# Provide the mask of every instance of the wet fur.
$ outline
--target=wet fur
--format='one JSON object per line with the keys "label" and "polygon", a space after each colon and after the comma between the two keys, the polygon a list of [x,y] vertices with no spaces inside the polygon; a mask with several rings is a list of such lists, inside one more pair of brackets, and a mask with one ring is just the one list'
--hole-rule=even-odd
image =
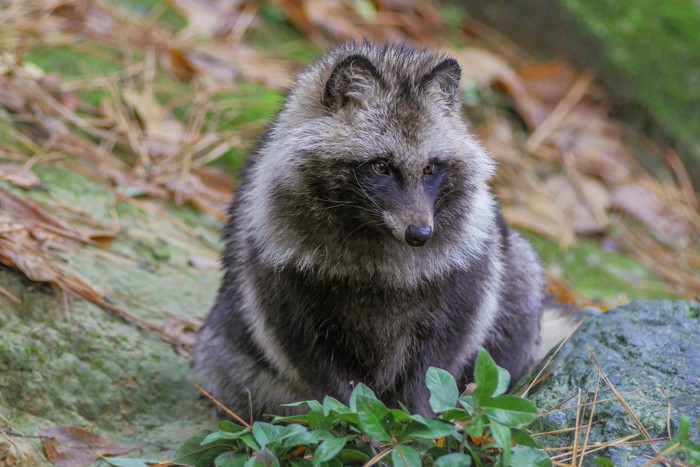
{"label": "wet fur", "polygon": [[[517,379],[528,369],[539,342],[539,322],[542,311],[543,277],[539,262],[530,245],[504,223],[487,184],[495,168],[491,159],[469,134],[460,112],[459,65],[449,57],[404,45],[345,44],[326,55],[300,75],[284,106],[254,151],[232,205],[225,231],[224,276],[216,304],[200,333],[194,361],[202,382],[224,405],[241,414],[279,413],[278,404],[329,395],[346,401],[355,382],[367,383],[387,403],[403,402],[413,410],[430,415],[424,379],[428,366],[443,367],[464,383],[471,380],[474,354],[481,345]],[[433,237],[422,247],[409,246],[402,238],[407,223],[433,223]],[[396,177],[390,182],[375,175],[370,164],[379,158],[389,161]],[[436,172],[428,177],[422,173],[426,164],[434,164]]]}

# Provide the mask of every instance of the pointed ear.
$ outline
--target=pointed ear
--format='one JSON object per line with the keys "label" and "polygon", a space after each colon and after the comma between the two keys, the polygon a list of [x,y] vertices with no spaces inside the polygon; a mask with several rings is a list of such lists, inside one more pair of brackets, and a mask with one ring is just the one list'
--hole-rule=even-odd
{"label": "pointed ear", "polygon": [[424,90],[429,90],[432,88],[439,92],[450,108],[453,108],[459,105],[459,83],[461,75],[461,69],[457,61],[451,58],[444,60],[437,65],[422,79],[421,83]]}
{"label": "pointed ear", "polygon": [[358,54],[354,54],[347,57],[338,63],[335,67],[326,83],[324,93],[322,100],[323,105],[334,111],[337,111],[352,101],[359,103],[363,101],[364,96],[381,83],[381,77],[378,71],[368,58]]}

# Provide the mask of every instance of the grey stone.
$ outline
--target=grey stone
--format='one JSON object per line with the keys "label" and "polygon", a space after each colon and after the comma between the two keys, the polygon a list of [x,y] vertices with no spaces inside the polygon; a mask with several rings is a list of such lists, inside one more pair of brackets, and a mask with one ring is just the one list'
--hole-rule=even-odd
{"label": "grey stone", "polygon": [[[668,437],[668,422],[673,436],[676,430],[680,412],[686,414],[695,426],[700,417],[700,303],[664,300],[660,301],[634,302],[599,315],[589,314],[581,327],[562,348],[554,359],[554,373],[530,392],[529,398],[543,411],[566,401],[562,406],[539,418],[530,428],[536,433],[575,427],[577,398],[580,388],[583,400],[592,401],[598,375],[592,360],[593,354],[606,376],[653,439]],[[605,382],[601,379],[595,408],[592,427],[588,436],[588,445],[607,442],[641,431]],[[586,455],[585,465],[593,465],[596,457],[607,457],[616,465],[641,465],[656,454],[649,442],[634,446],[612,447]],[[572,446],[574,442],[574,431],[553,435],[546,435],[539,438],[542,447]],[[590,413],[590,405],[581,415],[582,425],[587,425]],[[579,445],[583,444],[587,431],[584,427],[579,434]],[[659,450],[666,442],[660,441],[654,444]],[[670,423],[667,416],[669,401],[671,409]]]}

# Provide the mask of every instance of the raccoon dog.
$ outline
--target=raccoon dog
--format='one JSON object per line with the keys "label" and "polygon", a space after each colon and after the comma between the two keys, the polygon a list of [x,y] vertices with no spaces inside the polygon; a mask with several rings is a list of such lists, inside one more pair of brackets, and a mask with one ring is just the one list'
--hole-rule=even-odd
{"label": "raccoon dog", "polygon": [[278,404],[330,395],[346,402],[355,382],[364,382],[388,405],[400,401],[414,411],[431,415],[424,379],[429,365],[446,369],[464,384],[471,379],[476,348],[483,345],[500,365],[510,371],[514,382],[529,368],[538,345],[543,296],[543,273],[532,247],[504,223],[487,183],[495,164],[468,132],[460,110],[460,67],[454,59],[406,45],[382,45],[350,42],[332,51],[300,75],[285,104],[255,150],[230,210],[225,232],[224,277],[216,303],[200,332],[194,363],[205,386],[224,404],[239,414],[281,413]]}

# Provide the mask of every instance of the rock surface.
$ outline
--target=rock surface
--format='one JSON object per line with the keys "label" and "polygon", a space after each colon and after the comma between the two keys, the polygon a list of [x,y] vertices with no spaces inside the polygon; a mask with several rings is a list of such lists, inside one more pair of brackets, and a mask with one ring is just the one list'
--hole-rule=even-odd
{"label": "rock surface", "polygon": [[[592,361],[594,355],[603,372],[652,439],[668,437],[668,422],[674,435],[680,413],[685,413],[692,421],[700,418],[700,304],[694,302],[664,301],[634,302],[599,315],[588,315],[582,326],[561,349],[554,362],[555,372],[530,393],[529,398],[543,411],[567,401],[538,420],[531,428],[536,433],[575,427],[579,389],[582,401],[592,402],[599,373]],[[592,444],[609,442],[642,431],[601,376],[588,442],[587,452],[595,448]],[[585,465],[593,465],[593,459],[606,456],[616,465],[642,465],[655,455],[653,447],[663,447],[664,441],[654,444],[646,442],[636,446],[612,447],[586,455]],[[542,437],[541,444],[546,447],[574,446],[574,431]],[[584,444],[592,404],[580,413],[579,447]],[[669,401],[671,413],[670,422],[667,415]],[[644,440],[643,434],[634,439]]]}

